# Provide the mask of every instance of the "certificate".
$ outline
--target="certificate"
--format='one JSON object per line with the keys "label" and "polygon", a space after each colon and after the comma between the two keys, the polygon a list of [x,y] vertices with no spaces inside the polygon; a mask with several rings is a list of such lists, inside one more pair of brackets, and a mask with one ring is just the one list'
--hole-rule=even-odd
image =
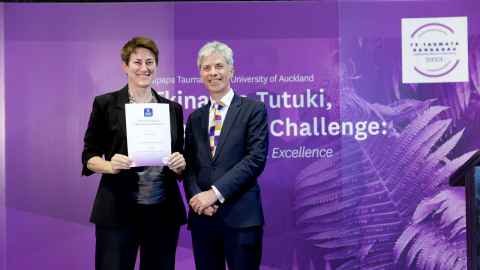
{"label": "certificate", "polygon": [[166,165],[168,157],[171,153],[170,113],[168,104],[155,103],[139,103],[135,104],[125,104],[127,138],[128,156],[132,163],[131,167],[144,166],[161,166]]}

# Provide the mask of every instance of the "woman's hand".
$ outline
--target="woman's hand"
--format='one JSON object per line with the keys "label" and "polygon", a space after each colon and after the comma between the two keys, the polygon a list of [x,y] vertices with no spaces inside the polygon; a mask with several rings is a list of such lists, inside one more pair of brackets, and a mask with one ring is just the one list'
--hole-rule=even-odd
{"label": "woman's hand", "polygon": [[167,164],[168,168],[169,168],[177,174],[181,174],[183,170],[184,170],[186,166],[186,162],[183,156],[183,155],[178,152],[175,152],[169,156]]}
{"label": "woman's hand", "polygon": [[130,169],[130,164],[131,166],[132,162],[127,156],[120,154],[115,154],[111,159],[110,163],[111,167],[111,173],[113,174],[117,174],[121,171],[120,170]]}

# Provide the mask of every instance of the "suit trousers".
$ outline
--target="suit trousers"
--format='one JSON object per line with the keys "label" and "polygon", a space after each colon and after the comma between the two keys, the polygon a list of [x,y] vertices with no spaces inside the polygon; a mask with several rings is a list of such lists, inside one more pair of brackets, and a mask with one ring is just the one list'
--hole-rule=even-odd
{"label": "suit trousers", "polygon": [[220,217],[214,215],[213,217],[203,216],[196,216],[190,226],[192,237],[193,248],[196,270],[225,270],[225,260],[229,270],[259,270],[262,253],[262,246],[263,228],[259,226],[244,228],[233,228],[225,226]]}
{"label": "suit trousers", "polygon": [[132,224],[116,226],[102,226],[96,225],[96,237],[95,270],[134,270],[138,249],[140,252],[140,270],[175,270],[175,258],[180,226],[178,223],[169,221],[167,216],[164,222],[160,222],[154,215],[158,215],[158,211],[152,211],[152,206],[142,205],[138,205],[138,217]]}

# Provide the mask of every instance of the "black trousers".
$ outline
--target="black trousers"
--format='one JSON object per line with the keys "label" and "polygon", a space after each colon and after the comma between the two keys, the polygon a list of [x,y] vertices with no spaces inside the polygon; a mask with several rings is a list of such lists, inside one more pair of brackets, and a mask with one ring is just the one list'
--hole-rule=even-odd
{"label": "black trousers", "polygon": [[158,215],[158,211],[152,212],[149,206],[139,206],[139,214],[137,220],[132,224],[121,226],[96,226],[96,242],[95,265],[95,270],[134,270],[136,258],[139,249],[140,253],[140,270],[175,270],[175,258],[180,226],[178,223],[169,221],[159,222],[157,217],[151,215]]}
{"label": "black trousers", "polygon": [[262,246],[263,228],[260,226],[245,228],[234,228],[226,227],[218,217],[199,216],[190,226],[192,237],[193,248],[195,264],[197,270],[226,270],[225,263],[226,262],[229,270],[259,270],[261,261],[262,251]]}

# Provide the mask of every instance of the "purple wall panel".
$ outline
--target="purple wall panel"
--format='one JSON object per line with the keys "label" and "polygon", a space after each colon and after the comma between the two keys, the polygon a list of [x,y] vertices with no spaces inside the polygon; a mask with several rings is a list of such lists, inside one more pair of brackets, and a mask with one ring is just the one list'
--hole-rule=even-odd
{"label": "purple wall panel", "polygon": [[466,0],[458,1],[448,0],[414,1],[379,1],[366,3],[368,1],[339,1],[338,5],[339,17],[340,18],[338,23],[341,36],[355,36],[378,37],[390,38],[395,37],[400,38],[400,18],[442,17],[463,16],[469,16],[469,32],[476,34],[480,33],[480,19],[477,14],[480,7],[478,1]]}
{"label": "purple wall panel", "polygon": [[4,76],[5,72],[4,55],[4,46],[5,42],[4,35],[4,4],[0,4],[0,270],[6,270],[6,219],[5,196],[5,97],[5,80]]}
{"label": "purple wall panel", "polygon": [[[342,247],[343,252],[357,254],[330,262],[342,269],[372,269],[376,267],[390,269],[427,269],[437,265],[442,269],[466,269],[466,233],[455,234],[455,228],[464,227],[465,207],[463,189],[448,188],[448,167],[455,167],[469,156],[470,151],[480,148],[480,143],[474,138],[479,131],[474,123],[478,122],[478,76],[479,30],[478,25],[480,4],[468,1],[462,3],[443,1],[416,3],[406,1],[387,3],[353,3],[343,2],[339,4],[340,58],[341,66],[345,68],[341,74],[341,89],[349,90],[342,96],[342,117],[357,119],[378,116],[391,124],[390,134],[396,134],[394,139],[389,137],[353,145],[355,149],[362,149],[362,155],[352,154],[348,150],[343,152],[353,155],[354,160],[371,159],[371,165],[351,168],[349,174],[364,178],[366,169],[370,169],[377,175],[367,176],[368,182],[347,182],[364,193],[350,197],[350,203],[341,202],[342,211],[349,214],[353,223],[337,227],[331,246]],[[448,16],[468,16],[469,24],[470,83],[401,84],[401,18],[430,17],[443,17]],[[448,166],[442,165],[437,158],[437,148],[449,149],[443,158]],[[350,233],[350,242],[346,245],[342,236]],[[350,105],[348,99],[356,100],[357,106]],[[421,125],[414,124],[427,119],[431,119]],[[352,147],[351,142],[344,142],[343,146]],[[327,234],[324,226],[318,233]],[[456,212],[458,216],[448,214],[449,210]],[[366,253],[354,249],[369,249]],[[361,259],[354,258],[358,254],[363,254]],[[352,224],[356,224],[356,229],[352,231]],[[443,205],[435,204],[442,199]],[[368,205],[369,213],[363,211]],[[406,111],[416,112],[409,115]],[[322,243],[317,240],[314,244]]]}
{"label": "purple wall panel", "polygon": [[[160,5],[153,3],[128,3],[120,4],[98,3],[71,4],[44,3],[40,4],[6,4],[5,14],[7,23],[6,39],[13,41],[69,41],[93,42],[102,41],[118,41],[122,43],[133,35],[157,36],[163,39],[169,39],[173,37],[173,23],[174,15],[173,11],[174,5],[166,3]],[[23,31],[15,31],[19,28]]]}
{"label": "purple wall panel", "polygon": [[[35,4],[5,5],[7,51],[6,62],[6,83],[8,88],[6,114],[11,116],[7,121],[9,126],[7,134],[7,179],[11,179],[7,185],[8,223],[8,269],[93,269],[93,229],[88,220],[99,177],[82,178],[80,162],[83,135],[91,108],[93,96],[122,87],[125,81],[118,52],[126,40],[136,35],[149,35],[165,41],[159,44],[163,54],[160,60],[160,72],[173,73],[173,14],[172,5],[130,4],[118,5],[96,4],[79,5]],[[44,260],[47,249],[58,256],[56,260]],[[69,251],[63,247],[75,247],[76,252]],[[123,22],[130,17],[135,23]]]}
{"label": "purple wall panel", "polygon": [[338,37],[338,4],[332,1],[318,2],[291,2],[224,3],[179,3],[175,4],[175,36],[176,40],[189,39],[218,39],[233,38],[254,39],[289,38]]}

